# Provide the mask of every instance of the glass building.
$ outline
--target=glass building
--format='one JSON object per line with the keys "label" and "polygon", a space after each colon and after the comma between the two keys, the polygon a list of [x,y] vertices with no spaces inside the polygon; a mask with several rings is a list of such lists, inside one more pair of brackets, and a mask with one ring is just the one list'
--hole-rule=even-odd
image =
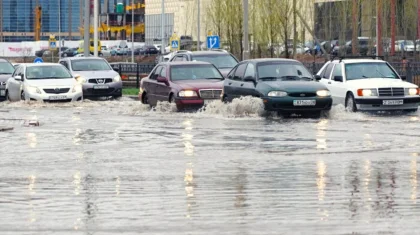
{"label": "glass building", "polygon": [[[80,33],[79,29],[82,18],[80,17],[81,15],[83,1],[77,0],[0,0],[0,41],[10,42],[33,41],[34,37],[35,8],[38,3],[42,10],[42,15],[41,20],[42,24],[41,29],[41,40],[47,40],[50,34],[58,35],[59,29],[59,22],[61,25],[61,34],[64,39],[69,39],[76,40],[80,38]],[[59,20],[59,10],[61,20]]]}

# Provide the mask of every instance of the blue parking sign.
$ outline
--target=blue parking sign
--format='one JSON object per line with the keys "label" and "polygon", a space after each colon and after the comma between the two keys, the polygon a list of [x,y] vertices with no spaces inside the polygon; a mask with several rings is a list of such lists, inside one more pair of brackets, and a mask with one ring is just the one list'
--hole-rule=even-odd
{"label": "blue parking sign", "polygon": [[34,63],[43,63],[43,59],[39,57],[37,57],[36,59],[35,57]]}
{"label": "blue parking sign", "polygon": [[208,36],[207,39],[207,48],[210,49],[216,49],[220,48],[220,37],[218,36]]}

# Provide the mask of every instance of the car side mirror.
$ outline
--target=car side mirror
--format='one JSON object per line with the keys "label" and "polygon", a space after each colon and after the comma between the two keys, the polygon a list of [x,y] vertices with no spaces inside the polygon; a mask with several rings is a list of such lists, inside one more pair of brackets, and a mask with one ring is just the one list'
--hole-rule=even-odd
{"label": "car side mirror", "polygon": [[168,84],[168,79],[164,77],[159,77],[161,76],[157,77],[157,80],[158,82]]}
{"label": "car side mirror", "polygon": [[20,76],[18,75],[13,78],[17,81],[22,81],[23,83],[23,75]]}
{"label": "car side mirror", "polygon": [[406,75],[402,75],[400,76],[403,81],[406,81],[407,79]]}
{"label": "car side mirror", "polygon": [[253,82],[255,86],[256,84],[257,83],[255,78],[251,76],[248,76],[244,78],[244,81],[247,82]]}
{"label": "car side mirror", "polygon": [[343,76],[334,76],[334,81],[339,82],[343,82]]}
{"label": "car side mirror", "polygon": [[314,75],[314,77],[316,81],[320,81],[321,80],[321,76],[319,75]]}

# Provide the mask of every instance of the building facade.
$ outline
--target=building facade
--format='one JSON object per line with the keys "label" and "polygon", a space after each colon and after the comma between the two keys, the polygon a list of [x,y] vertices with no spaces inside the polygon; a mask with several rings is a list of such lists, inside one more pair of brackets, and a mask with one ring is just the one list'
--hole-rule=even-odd
{"label": "building facade", "polygon": [[42,10],[42,15],[41,20],[42,24],[41,29],[41,40],[47,40],[50,34],[58,35],[59,30],[63,38],[76,40],[81,37],[79,32],[81,11],[83,8],[80,4],[84,2],[77,0],[22,0],[0,0],[0,41],[9,42],[32,41],[34,40],[34,33],[35,11],[36,6],[41,6]]}

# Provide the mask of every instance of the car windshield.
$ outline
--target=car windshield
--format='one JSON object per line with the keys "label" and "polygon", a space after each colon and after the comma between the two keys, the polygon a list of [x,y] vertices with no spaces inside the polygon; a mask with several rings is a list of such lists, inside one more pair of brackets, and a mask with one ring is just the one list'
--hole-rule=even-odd
{"label": "car windshield", "polygon": [[3,75],[6,74],[13,74],[14,70],[15,70],[13,66],[10,63],[6,62],[0,62],[0,75],[3,74]]}
{"label": "car windshield", "polygon": [[268,62],[266,63],[262,63],[258,64],[257,69],[258,76],[260,80],[285,80],[283,81],[290,80],[313,80],[312,76],[306,68],[302,65],[297,63],[273,62]]}
{"label": "car windshield", "polygon": [[52,65],[50,66],[33,66],[27,67],[26,72],[26,78],[35,80],[36,79],[65,79],[72,78],[72,77],[69,71],[64,67],[60,65]]}
{"label": "car windshield", "polygon": [[224,78],[223,77],[217,69],[212,65],[196,65],[190,64],[188,65],[182,65],[172,66],[171,69],[171,80],[173,81],[186,80],[207,79],[218,79],[222,80]]}
{"label": "car windshield", "polygon": [[393,71],[387,63],[352,63],[350,64],[346,64],[345,66],[346,80],[353,80],[371,78],[384,78],[399,79],[398,75]]}
{"label": "car windshield", "polygon": [[202,61],[214,64],[218,69],[231,68],[233,68],[238,62],[229,54],[221,54],[219,55],[196,55],[191,59],[198,61]]}
{"label": "car windshield", "polygon": [[85,59],[83,60],[73,60],[72,59],[71,64],[73,71],[106,71],[111,70],[111,68],[108,64],[108,63],[101,59]]}

